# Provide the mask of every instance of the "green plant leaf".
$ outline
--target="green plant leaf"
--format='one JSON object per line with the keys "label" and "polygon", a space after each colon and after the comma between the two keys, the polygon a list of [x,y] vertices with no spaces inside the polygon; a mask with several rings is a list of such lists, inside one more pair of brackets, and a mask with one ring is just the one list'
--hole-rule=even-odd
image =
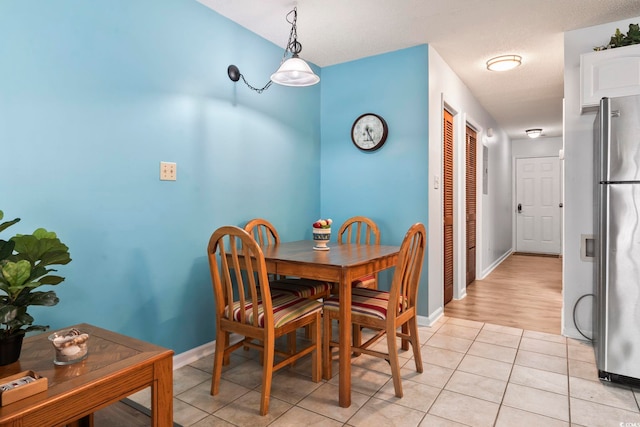
{"label": "green plant leaf", "polygon": [[[0,224],[0,231],[2,231],[7,228],[16,223],[20,221],[20,218],[17,218],[11,221],[4,222]],[[3,217],[2,211],[1,210],[0,213],[0,221]]]}
{"label": "green plant leaf", "polygon": [[3,324],[7,323],[13,320],[17,315],[18,311],[17,307],[10,305],[5,305],[1,307],[0,308],[0,323]]}
{"label": "green plant leaf", "polygon": [[619,47],[623,45],[624,36],[621,32],[619,28],[617,28],[615,34],[611,37],[610,42],[609,44],[613,47]]}
{"label": "green plant leaf", "polygon": [[28,280],[31,273],[31,264],[25,260],[21,260],[17,262],[8,262],[2,266],[2,274],[4,278],[8,283],[10,288],[19,288]]}
{"label": "green plant leaf", "polygon": [[0,240],[0,260],[4,260],[8,258],[13,252],[13,251],[15,244],[16,243],[11,240],[8,241]]}
{"label": "green plant leaf", "polygon": [[16,317],[12,320],[6,323],[10,330],[10,334],[16,333],[14,332],[20,328],[25,325],[31,325],[34,321],[33,317],[29,315],[26,311],[26,307],[17,307],[17,313]]}
{"label": "green plant leaf", "polygon": [[38,228],[31,234],[34,236],[38,239],[56,239],[57,237],[56,233],[51,231],[51,232],[43,228]]}
{"label": "green plant leaf", "polygon": [[[61,265],[68,264],[71,260],[68,250],[66,246],[62,245],[66,249],[62,250],[58,250],[48,249],[47,252],[43,253],[39,265]],[[56,239],[58,243],[60,241]]]}
{"label": "green plant leaf", "polygon": [[59,299],[54,291],[48,291],[46,292],[35,292],[29,293],[27,297],[28,305],[51,306],[58,305]]}
{"label": "green plant leaf", "polygon": [[26,333],[26,332],[35,331],[45,331],[49,329],[49,325],[32,325],[22,330]]}
{"label": "green plant leaf", "polygon": [[640,43],[640,25],[638,24],[630,24],[629,26],[629,30],[626,36],[626,40],[627,40],[629,45],[633,44],[637,44]]}
{"label": "green plant leaf", "polygon": [[43,266],[55,264],[66,264],[71,261],[69,256],[68,247],[55,237],[55,233],[49,232],[43,229],[38,229],[31,235],[17,235],[12,238],[15,243],[16,259],[25,259],[29,261],[34,265],[38,264]]}
{"label": "green plant leaf", "polygon": [[56,285],[64,281],[65,280],[63,277],[59,276],[52,275],[49,275],[42,277],[38,280],[41,285]]}

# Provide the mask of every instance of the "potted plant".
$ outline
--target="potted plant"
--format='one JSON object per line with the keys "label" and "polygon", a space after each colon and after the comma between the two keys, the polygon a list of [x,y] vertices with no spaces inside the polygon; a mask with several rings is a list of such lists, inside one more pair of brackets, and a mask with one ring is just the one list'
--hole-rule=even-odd
{"label": "potted plant", "polygon": [[617,28],[615,33],[610,39],[609,43],[606,45],[594,47],[594,51],[598,51],[632,45],[640,43],[640,24],[629,24],[629,31],[625,34],[621,32],[619,28]]}
{"label": "potted plant", "polygon": [[[51,273],[56,272],[49,266],[68,264],[71,260],[68,247],[59,240],[54,232],[39,228],[31,234],[22,235],[18,234],[5,241],[0,238],[0,366],[15,362],[19,358],[24,336],[27,332],[39,330],[44,332],[49,326],[33,325],[34,319],[27,311],[29,306],[55,306],[59,301],[55,291],[35,291],[42,285],[56,285],[64,281],[63,277]],[[0,233],[21,220],[17,218],[13,220],[0,223]],[[0,210],[0,222],[5,215]]]}

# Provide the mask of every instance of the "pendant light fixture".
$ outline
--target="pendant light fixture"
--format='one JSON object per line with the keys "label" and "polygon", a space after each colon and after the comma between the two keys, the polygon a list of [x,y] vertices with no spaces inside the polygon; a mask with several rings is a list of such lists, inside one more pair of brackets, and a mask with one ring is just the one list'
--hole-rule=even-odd
{"label": "pendant light fixture", "polygon": [[285,48],[281,64],[277,71],[272,74],[269,82],[263,88],[256,88],[249,84],[236,65],[229,65],[228,70],[228,75],[231,80],[236,82],[241,78],[246,85],[251,89],[259,93],[269,88],[272,83],[288,86],[299,87],[310,86],[318,83],[320,79],[305,61],[299,57],[302,47],[301,43],[297,41],[297,8],[295,8],[287,14],[287,20],[292,26],[287,44]]}

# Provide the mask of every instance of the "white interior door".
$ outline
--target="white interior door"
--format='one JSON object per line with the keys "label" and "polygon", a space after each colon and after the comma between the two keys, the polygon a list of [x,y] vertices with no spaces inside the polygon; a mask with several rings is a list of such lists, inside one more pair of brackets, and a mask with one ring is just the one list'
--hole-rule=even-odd
{"label": "white interior door", "polygon": [[521,252],[554,254],[560,254],[560,198],[559,157],[539,157],[537,158],[522,158],[516,159],[516,227],[517,231],[516,244],[516,251]]}

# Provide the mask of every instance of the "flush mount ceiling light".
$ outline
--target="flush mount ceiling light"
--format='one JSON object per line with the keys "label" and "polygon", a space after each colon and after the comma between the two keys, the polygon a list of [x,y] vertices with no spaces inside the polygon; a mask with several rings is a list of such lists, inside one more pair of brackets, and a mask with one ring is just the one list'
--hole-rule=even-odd
{"label": "flush mount ceiling light", "polygon": [[530,129],[526,130],[526,134],[532,139],[540,137],[542,133],[542,129],[538,128],[534,129]]}
{"label": "flush mount ceiling light", "polygon": [[[276,83],[281,85],[299,87],[310,86],[318,83],[320,79],[303,59],[299,58],[299,54],[302,49],[301,43],[297,41],[297,7],[288,13],[286,19],[292,26],[289,37],[280,66],[276,72],[271,75],[270,80],[263,88],[256,88],[248,83],[235,65],[229,65],[228,70],[228,75],[231,80],[236,82],[241,78],[246,85],[251,89],[259,93],[269,88],[272,83]],[[292,56],[288,57],[289,53]]]}
{"label": "flush mount ceiling light", "polygon": [[522,57],[518,55],[504,55],[489,59],[486,63],[487,69],[493,71],[506,71],[514,68],[520,65],[522,61]]}

